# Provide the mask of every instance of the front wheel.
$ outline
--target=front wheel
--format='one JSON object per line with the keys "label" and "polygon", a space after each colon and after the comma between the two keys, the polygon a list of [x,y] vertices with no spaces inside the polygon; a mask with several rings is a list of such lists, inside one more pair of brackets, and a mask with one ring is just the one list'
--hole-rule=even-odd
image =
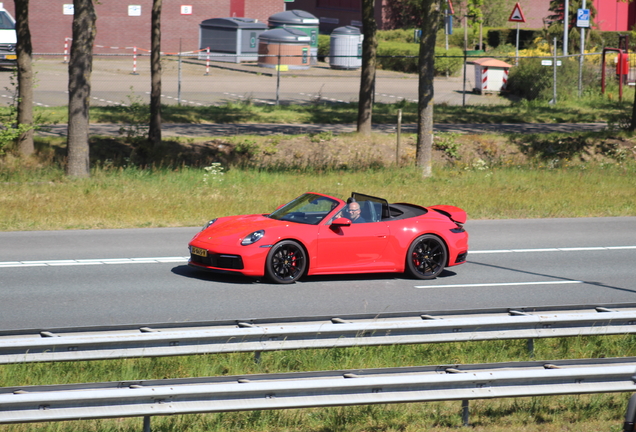
{"label": "front wheel", "polygon": [[413,241],[408,250],[406,259],[407,269],[412,276],[419,279],[434,279],[442,272],[446,264],[447,258],[447,250],[442,240],[435,236],[430,234],[426,234],[419,237]]}
{"label": "front wheel", "polygon": [[307,260],[305,252],[301,245],[294,241],[290,240],[280,242],[273,246],[268,255],[266,261],[266,275],[272,282],[277,283],[286,284],[293,283],[299,279],[304,273],[307,265]]}

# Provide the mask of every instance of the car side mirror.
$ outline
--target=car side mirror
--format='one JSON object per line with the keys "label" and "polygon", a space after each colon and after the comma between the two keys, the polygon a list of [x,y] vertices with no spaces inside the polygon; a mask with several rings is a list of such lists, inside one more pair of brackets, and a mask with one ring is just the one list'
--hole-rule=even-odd
{"label": "car side mirror", "polygon": [[352,222],[348,219],[343,217],[340,217],[333,220],[331,225],[338,226],[350,226]]}

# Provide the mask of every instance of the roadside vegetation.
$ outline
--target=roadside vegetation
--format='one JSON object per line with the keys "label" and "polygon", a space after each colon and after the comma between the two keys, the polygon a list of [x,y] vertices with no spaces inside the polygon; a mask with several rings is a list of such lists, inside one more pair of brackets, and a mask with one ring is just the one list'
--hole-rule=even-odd
{"label": "roadside vegetation", "polygon": [[421,180],[413,163],[415,155],[415,135],[402,135],[399,157],[396,157],[396,137],[392,134],[375,134],[369,137],[328,132],[298,136],[238,136],[165,141],[159,154],[141,154],[133,139],[91,138],[92,173],[88,179],[69,179],[63,171],[64,149],[61,139],[37,139],[37,157],[26,160],[8,154],[0,160],[0,231],[185,226],[198,226],[210,218],[224,215],[267,212],[306,191],[317,191],[347,197],[353,190],[385,197],[394,202],[412,202],[430,205],[444,203],[466,208],[470,219],[623,216],[636,216],[636,140],[626,133],[606,131],[575,134],[521,135],[439,133],[435,140],[434,176]]}
{"label": "roadside vegetation", "polygon": [[[435,104],[435,124],[460,123],[464,124],[479,123],[491,124],[510,123],[568,123],[629,121],[635,93],[631,87],[624,89],[623,102],[618,102],[618,89],[608,85],[605,96],[595,92],[586,92],[582,98],[572,98],[551,106],[546,100],[539,98],[533,100],[521,99],[511,97],[509,103],[490,105],[457,106],[442,104]],[[355,124],[357,119],[357,103],[330,103],[322,101],[301,105],[258,105],[249,100],[241,102],[230,102],[220,106],[211,106],[163,105],[162,118],[164,123],[240,123]],[[147,125],[149,107],[133,99],[125,106],[91,106],[91,123],[115,123],[124,125]],[[404,123],[417,123],[417,103],[403,100],[393,104],[374,104],[373,123],[396,124],[398,110],[402,110]],[[67,123],[67,110],[60,107],[35,107],[34,111],[42,123],[41,128],[45,130],[47,124]],[[0,115],[8,113],[9,108],[0,108]],[[529,67],[535,67],[533,62]]]}

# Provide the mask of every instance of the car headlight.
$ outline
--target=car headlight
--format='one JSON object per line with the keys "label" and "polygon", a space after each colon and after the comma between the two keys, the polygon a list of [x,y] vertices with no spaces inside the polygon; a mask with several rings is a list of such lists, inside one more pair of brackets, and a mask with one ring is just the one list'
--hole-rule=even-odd
{"label": "car headlight", "polygon": [[264,230],[259,230],[252,233],[247,236],[241,241],[241,245],[250,245],[256,242],[262,238],[264,236],[265,232]]}
{"label": "car headlight", "polygon": [[201,231],[205,230],[206,229],[210,226],[215,223],[217,219],[213,219],[209,221],[203,226],[203,227]]}

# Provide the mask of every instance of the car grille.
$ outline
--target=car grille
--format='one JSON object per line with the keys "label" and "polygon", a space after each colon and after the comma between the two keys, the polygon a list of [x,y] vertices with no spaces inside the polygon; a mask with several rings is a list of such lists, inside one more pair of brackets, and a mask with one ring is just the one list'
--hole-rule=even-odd
{"label": "car grille", "polygon": [[466,261],[468,252],[463,252],[465,253],[462,253],[457,256],[456,263],[461,263]]}
{"label": "car grille", "polygon": [[190,257],[190,262],[206,266],[219,268],[239,270],[243,269],[244,267],[241,257],[236,255],[210,254],[210,252],[207,257],[202,257],[197,255],[191,254]]}

